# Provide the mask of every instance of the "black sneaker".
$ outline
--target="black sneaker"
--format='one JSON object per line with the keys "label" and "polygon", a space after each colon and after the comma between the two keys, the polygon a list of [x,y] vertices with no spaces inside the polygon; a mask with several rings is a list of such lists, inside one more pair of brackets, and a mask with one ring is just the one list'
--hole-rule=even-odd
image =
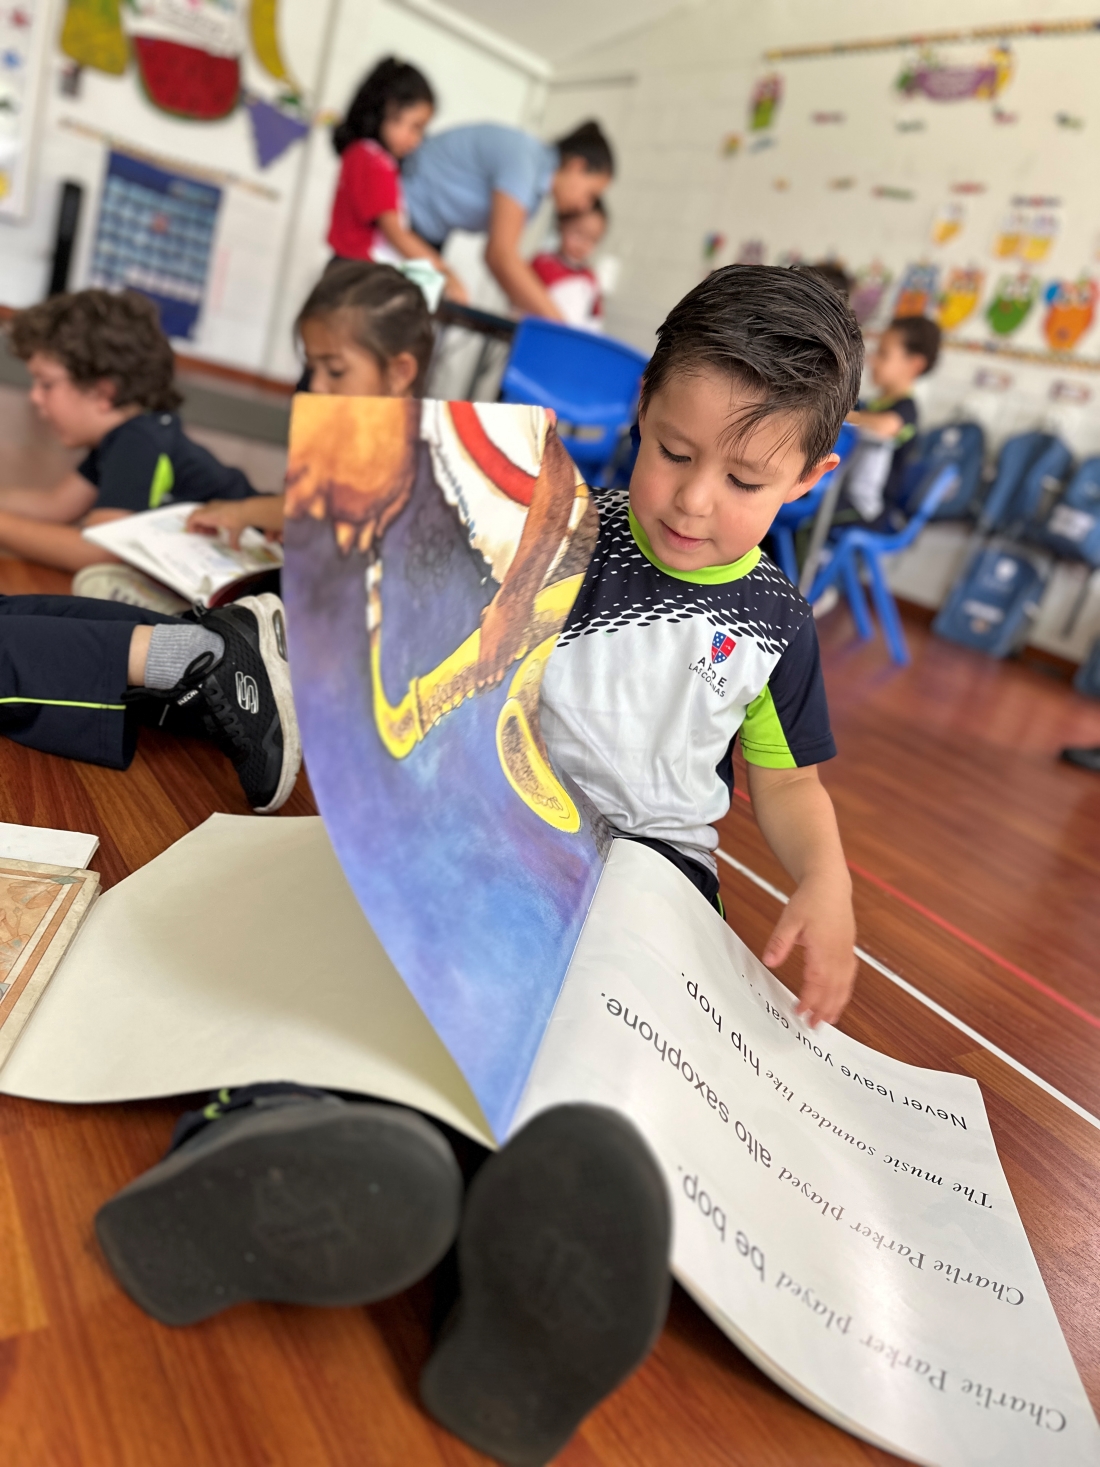
{"label": "black sneaker", "polygon": [[100,1245],[117,1280],[140,1308],[167,1325],[189,1325],[242,1301],[263,1300],[323,1306],[364,1304],[400,1292],[424,1276],[450,1247],[457,1229],[462,1199],[462,1176],[445,1137],[423,1117],[402,1108],[326,1097],[245,1108],[214,1120],[99,1209],[95,1225]]}
{"label": "black sneaker", "polygon": [[661,1331],[669,1299],[670,1204],[661,1171],[638,1131],[616,1111],[579,1104],[557,1107],[536,1117],[480,1169],[469,1190],[458,1243],[459,1302],[421,1376],[420,1395],[427,1410],[457,1436],[510,1467],[537,1467],[555,1457],[590,1410],[643,1362]]}
{"label": "black sneaker", "polygon": [[193,662],[176,688],[160,694],[144,688],[127,695],[127,701],[148,705],[154,698],[166,706],[154,722],[174,733],[211,736],[233,763],[249,804],[258,814],[278,810],[291,794],[301,763],[301,744],[290,684],[284,606],[276,595],[247,596],[222,608],[194,613],[199,624],[222,637],[226,647],[220,662],[207,652]]}
{"label": "black sneaker", "polygon": [[1068,747],[1063,749],[1060,756],[1063,761],[1094,772],[1100,772],[1100,746],[1094,747]]}

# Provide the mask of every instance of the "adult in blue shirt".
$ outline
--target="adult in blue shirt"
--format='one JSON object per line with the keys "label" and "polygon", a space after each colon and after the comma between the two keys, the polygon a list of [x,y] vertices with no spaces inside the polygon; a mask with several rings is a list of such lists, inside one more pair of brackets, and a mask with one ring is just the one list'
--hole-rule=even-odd
{"label": "adult in blue shirt", "polygon": [[458,126],[431,137],[405,161],[403,176],[411,226],[417,235],[441,250],[452,229],[488,234],[485,263],[519,312],[557,320],[563,319],[542,283],[519,253],[525,224],[549,192],[559,215],[587,212],[611,181],[615,166],[610,145],[596,121],[586,122],[551,145],[514,127],[491,123]]}

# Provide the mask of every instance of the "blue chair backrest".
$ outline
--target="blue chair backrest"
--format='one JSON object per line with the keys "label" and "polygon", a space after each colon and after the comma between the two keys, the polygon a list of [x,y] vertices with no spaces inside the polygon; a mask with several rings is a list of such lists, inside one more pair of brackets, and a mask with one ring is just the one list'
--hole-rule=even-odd
{"label": "blue chair backrest", "polygon": [[582,471],[592,474],[603,468],[611,457],[621,434],[634,420],[641,374],[649,358],[634,348],[608,337],[529,316],[518,324],[501,386],[501,401],[528,403],[555,409],[563,443]]}
{"label": "blue chair backrest", "polygon": [[1056,436],[1045,432],[1034,431],[1010,437],[1002,448],[995,478],[980,511],[979,524],[986,531],[1003,531],[1018,527],[1034,513],[1050,480],[1060,481],[1068,472],[1071,460],[1069,452]]}
{"label": "blue chair backrest", "polygon": [[1060,555],[1085,561],[1094,567],[1100,566],[1100,457],[1092,457],[1078,467],[1065,491],[1052,508],[1036,538]]}
{"label": "blue chair backrest", "polygon": [[906,471],[906,490],[903,507],[906,514],[912,514],[923,501],[928,490],[941,468],[948,464],[956,465],[959,473],[953,492],[939,502],[932,518],[940,520],[964,518],[970,514],[978,497],[981,486],[985,452],[985,435],[979,424],[973,422],[950,423],[920,436]]}

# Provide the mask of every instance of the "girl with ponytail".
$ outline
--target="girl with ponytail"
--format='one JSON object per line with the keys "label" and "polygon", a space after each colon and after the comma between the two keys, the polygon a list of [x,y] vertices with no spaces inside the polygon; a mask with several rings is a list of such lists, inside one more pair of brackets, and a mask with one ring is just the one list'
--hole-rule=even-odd
{"label": "girl with ponytail", "polygon": [[333,129],[333,145],[342,162],[332,213],[328,242],[338,258],[398,264],[409,258],[426,259],[447,278],[446,292],[452,299],[465,300],[465,291],[435,250],[409,228],[400,175],[400,162],[418,148],[434,112],[435,96],[427,79],[417,68],[390,55],[379,62],[360,86],[343,120]]}

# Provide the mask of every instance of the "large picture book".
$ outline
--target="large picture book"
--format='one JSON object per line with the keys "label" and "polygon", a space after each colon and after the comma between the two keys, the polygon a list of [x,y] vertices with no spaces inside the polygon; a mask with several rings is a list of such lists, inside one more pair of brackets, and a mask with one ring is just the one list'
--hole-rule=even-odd
{"label": "large picture book", "polygon": [[682,874],[656,851],[614,836],[554,767],[539,730],[538,682],[583,579],[599,512],[540,409],[299,396],[293,414],[284,577],[292,673],[307,763],[323,820],[216,816],[104,896],[0,1073],[4,1092],[64,1101],[114,1100],[279,1079],[360,1092],[418,1108],[493,1146],[542,1108],[573,1099],[609,1105],[633,1119],[660,1160],[674,1205],[674,1272],[729,1336],[784,1388],[837,1424],[912,1461],[946,1467],[1094,1464],[1100,1435],[1006,1182],[976,1081],[896,1062],[827,1025],[807,1029],[791,996]]}

